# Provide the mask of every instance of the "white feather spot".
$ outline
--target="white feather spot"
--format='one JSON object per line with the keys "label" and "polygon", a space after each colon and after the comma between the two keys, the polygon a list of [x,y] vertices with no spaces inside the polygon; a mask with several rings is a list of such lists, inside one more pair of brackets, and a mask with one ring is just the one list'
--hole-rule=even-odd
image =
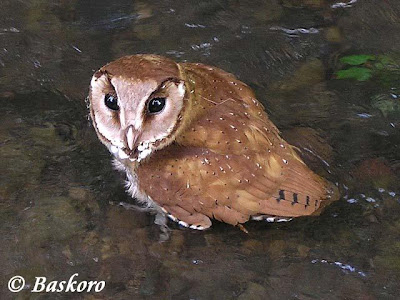
{"label": "white feather spot", "polygon": [[117,146],[113,145],[111,145],[110,148],[110,152],[115,155],[117,154],[119,149],[118,148]]}
{"label": "white feather spot", "polygon": [[121,160],[126,159],[129,157],[123,150],[119,148],[118,155]]}
{"label": "white feather spot", "polygon": [[279,218],[275,221],[278,222],[287,222],[292,220],[292,218]]}
{"label": "white feather spot", "polygon": [[150,149],[146,149],[142,151],[141,151],[138,156],[138,160],[139,162],[145,158],[149,155],[151,154],[152,150]]}
{"label": "white feather spot", "polygon": [[201,226],[194,225],[190,225],[190,227],[188,228],[199,230],[204,230],[205,228]]}
{"label": "white feather spot", "polygon": [[176,217],[170,214],[167,214],[168,216],[172,221],[177,222],[178,220]]}
{"label": "white feather spot", "polygon": [[183,221],[179,221],[178,224],[184,227],[189,227],[189,224]]}

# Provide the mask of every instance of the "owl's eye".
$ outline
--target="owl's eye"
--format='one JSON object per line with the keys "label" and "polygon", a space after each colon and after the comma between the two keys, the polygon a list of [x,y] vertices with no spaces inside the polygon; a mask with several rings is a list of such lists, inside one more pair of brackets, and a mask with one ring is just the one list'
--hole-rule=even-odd
{"label": "owl's eye", "polygon": [[154,98],[149,101],[147,109],[148,109],[148,113],[153,114],[160,113],[158,112],[162,111],[165,106],[166,102],[166,98],[158,97],[156,98]]}
{"label": "owl's eye", "polygon": [[117,96],[115,96],[111,94],[106,94],[105,97],[105,104],[109,109],[117,111],[118,110],[119,110],[118,100]]}

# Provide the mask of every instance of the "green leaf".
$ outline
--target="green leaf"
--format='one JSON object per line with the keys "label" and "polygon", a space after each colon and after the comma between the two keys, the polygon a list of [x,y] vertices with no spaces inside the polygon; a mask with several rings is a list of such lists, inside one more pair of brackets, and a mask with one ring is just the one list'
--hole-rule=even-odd
{"label": "green leaf", "polygon": [[353,67],[345,70],[341,70],[336,72],[337,79],[355,79],[359,81],[365,81],[371,78],[372,74],[372,70],[367,68],[361,67]]}
{"label": "green leaf", "polygon": [[375,60],[375,56],[371,55],[350,55],[352,56],[347,56],[340,58],[340,61],[345,64],[354,65],[360,65],[365,63],[370,60]]}

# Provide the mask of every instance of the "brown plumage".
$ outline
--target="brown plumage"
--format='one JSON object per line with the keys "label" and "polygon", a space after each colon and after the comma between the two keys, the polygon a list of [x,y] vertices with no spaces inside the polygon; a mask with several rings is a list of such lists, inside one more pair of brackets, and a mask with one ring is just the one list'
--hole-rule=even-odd
{"label": "brown plumage", "polygon": [[[308,168],[290,145],[280,137],[278,130],[271,121],[249,87],[230,74],[218,69],[201,64],[183,63],[178,64],[166,58],[153,55],[137,55],[122,58],[101,68],[93,77],[90,90],[91,113],[94,125],[100,139],[116,157],[118,168],[127,172],[129,191],[141,201],[146,203],[161,214],[165,214],[182,225],[197,229],[209,228],[213,219],[234,225],[244,223],[252,218],[272,220],[319,214],[322,207],[338,198],[337,187],[314,173]],[[117,111],[108,108],[110,89],[114,93],[119,105]],[[161,111],[154,113],[154,104],[159,108],[161,103],[165,103]]]}

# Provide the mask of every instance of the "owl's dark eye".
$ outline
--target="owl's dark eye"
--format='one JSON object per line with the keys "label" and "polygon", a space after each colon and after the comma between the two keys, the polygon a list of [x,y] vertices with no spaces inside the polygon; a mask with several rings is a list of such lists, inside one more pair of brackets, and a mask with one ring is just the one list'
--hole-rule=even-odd
{"label": "owl's dark eye", "polygon": [[115,96],[111,94],[106,94],[105,97],[105,104],[109,109],[117,111],[118,110],[119,110],[118,100],[117,96]]}
{"label": "owl's dark eye", "polygon": [[162,111],[165,106],[166,102],[166,98],[159,97],[151,99],[148,103],[148,108],[147,106],[148,112],[148,113],[153,114],[160,113],[158,112]]}

